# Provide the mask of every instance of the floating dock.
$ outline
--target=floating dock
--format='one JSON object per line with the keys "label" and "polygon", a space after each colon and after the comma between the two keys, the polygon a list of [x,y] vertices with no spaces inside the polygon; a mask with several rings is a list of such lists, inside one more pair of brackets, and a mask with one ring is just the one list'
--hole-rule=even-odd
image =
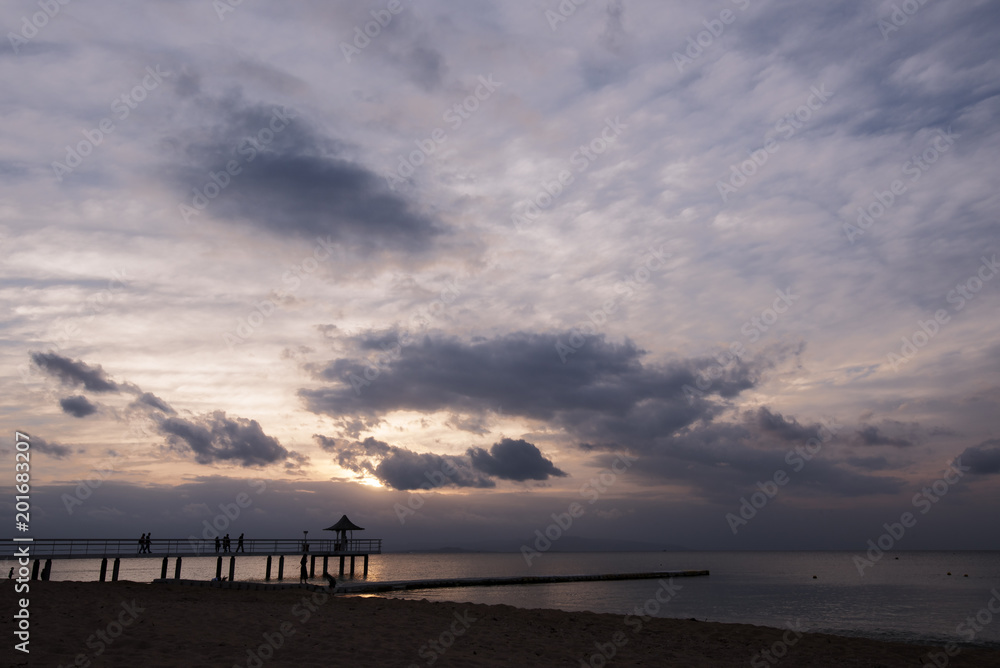
{"label": "floating dock", "polygon": [[705,576],[709,575],[709,570],[681,570],[679,571],[667,571],[589,575],[556,575],[534,576],[482,577],[434,579],[353,583],[338,585],[335,591],[339,594],[359,594],[421,589],[542,584],[599,581],[631,580]]}

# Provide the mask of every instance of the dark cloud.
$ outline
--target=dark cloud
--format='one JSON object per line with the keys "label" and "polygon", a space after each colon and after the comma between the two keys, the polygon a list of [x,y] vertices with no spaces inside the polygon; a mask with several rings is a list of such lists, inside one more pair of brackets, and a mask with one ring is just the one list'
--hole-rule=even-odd
{"label": "dark cloud", "polygon": [[176,414],[173,408],[163,400],[148,392],[144,392],[136,399],[135,403],[152,408],[168,414]]}
{"label": "dark cloud", "polygon": [[805,442],[812,438],[820,438],[820,427],[816,425],[808,427],[801,425],[794,419],[788,420],[779,413],[773,413],[766,407],[760,407],[755,415],[757,423],[761,430],[785,441],[792,441]]}
{"label": "dark cloud", "polygon": [[556,467],[550,459],[544,457],[535,445],[521,439],[515,440],[505,438],[492,446],[489,452],[481,448],[470,448],[467,452],[473,467],[488,475],[502,479],[517,481],[536,480],[546,480],[551,477],[565,477],[567,474]]}
{"label": "dark cloud", "polygon": [[[447,410],[454,414],[479,415],[503,406],[504,413],[549,422],[578,437],[580,441],[606,448],[623,443],[635,448],[647,447],[651,440],[715,415],[722,409],[718,398],[731,398],[754,386],[767,361],[733,360],[725,367],[712,358],[682,359],[658,365],[642,363],[645,352],[631,342],[611,343],[603,335],[593,336],[563,362],[556,344],[566,345],[569,334],[514,333],[489,339],[483,338],[467,341],[434,333],[401,348],[398,355],[384,363],[375,376],[363,355],[332,360],[316,374],[332,384],[325,388],[299,390],[309,410],[344,419],[366,418],[368,423],[393,410],[428,412]],[[370,342],[366,334],[356,338],[360,349]]]}
{"label": "dark cloud", "polygon": [[51,443],[37,436],[32,436],[29,441],[31,446],[32,451],[40,452],[56,459],[64,459],[70,456],[73,452],[70,447],[55,443]]}
{"label": "dark cloud", "polygon": [[[318,132],[292,110],[275,106],[248,104],[235,95],[220,101],[207,102],[221,120],[208,133],[198,133],[199,141],[186,144],[180,154],[187,166],[174,173],[173,179],[184,192],[185,203],[193,208],[193,189],[210,184],[210,173],[223,174],[219,179],[227,183],[217,196],[202,207],[205,215],[249,223],[280,236],[296,236],[309,239],[320,237],[367,252],[386,250],[418,251],[428,248],[432,240],[442,232],[439,226],[390,189],[385,179],[349,158],[342,143]],[[235,161],[240,172],[230,175],[225,174],[228,161]]]}
{"label": "dark cloud", "polygon": [[881,432],[879,428],[875,426],[868,425],[858,430],[854,437],[854,441],[860,445],[871,446],[875,446],[886,445],[898,447],[911,447],[914,443],[908,439],[891,437]]}
{"label": "dark cloud", "polygon": [[98,410],[97,406],[93,404],[83,395],[77,395],[60,399],[60,406],[64,412],[78,418],[82,418],[94,414]]}
{"label": "dark cloud", "polygon": [[157,426],[160,433],[166,436],[169,444],[179,449],[194,451],[198,463],[207,464],[218,462],[235,461],[244,466],[261,466],[287,459],[290,453],[275,438],[266,435],[257,421],[238,417],[228,418],[224,411],[216,411],[211,414],[190,420],[177,417],[161,418]]}
{"label": "dark cloud", "polygon": [[962,465],[970,467],[972,473],[987,475],[1000,473],[1000,439],[992,439],[975,446],[967,448],[959,458]]}
{"label": "dark cloud", "polygon": [[374,477],[387,486],[399,490],[427,489],[445,486],[449,487],[493,488],[496,484],[486,475],[474,470],[459,458],[447,457],[432,453],[418,453],[371,438],[353,442],[314,435],[323,450],[337,455],[337,463],[345,469]]}
{"label": "dark cloud", "polygon": [[69,386],[77,386],[82,385],[87,390],[100,393],[111,392],[119,392],[124,388],[109,379],[100,365],[92,367],[81,361],[75,361],[61,356],[56,353],[30,353],[31,360],[41,369],[47,373],[60,379],[63,384]]}

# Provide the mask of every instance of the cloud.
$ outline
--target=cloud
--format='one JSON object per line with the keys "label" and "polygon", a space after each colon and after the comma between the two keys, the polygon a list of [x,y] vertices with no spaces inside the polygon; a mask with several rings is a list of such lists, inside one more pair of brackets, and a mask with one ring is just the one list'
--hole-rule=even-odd
{"label": "cloud", "polygon": [[871,446],[888,445],[896,447],[909,447],[915,444],[911,441],[903,438],[894,438],[882,433],[878,427],[869,425],[863,427],[856,432],[853,440],[860,445]]}
{"label": "cloud", "polygon": [[802,426],[794,419],[788,420],[779,413],[772,412],[766,407],[760,407],[755,415],[758,425],[763,432],[776,436],[782,440],[789,441],[805,442],[812,438],[819,438],[820,425],[816,425],[809,427]]}
{"label": "cloud", "polygon": [[968,448],[960,456],[961,464],[970,467],[972,473],[987,475],[1000,473],[1000,439],[992,439]]}
{"label": "cloud", "polygon": [[[677,359],[661,364],[643,364],[644,351],[628,340],[621,343],[608,342],[602,335],[591,337],[563,363],[556,346],[568,340],[568,334],[520,332],[469,341],[434,333],[400,349],[398,354],[379,368],[378,376],[369,381],[371,369],[363,354],[335,359],[318,370],[317,377],[330,383],[329,387],[299,390],[309,410],[343,419],[364,419],[368,425],[392,410],[410,410],[424,413],[446,410],[454,414],[479,415],[503,406],[504,413],[552,423],[593,447],[613,448],[617,442],[635,448],[648,447],[652,440],[718,414],[724,404],[717,400],[731,398],[755,385],[762,370],[773,363],[768,360],[735,360],[723,368],[713,358]],[[373,340],[385,337],[380,331],[354,337],[358,349],[377,348]],[[709,370],[716,370],[711,381],[702,375]]]}
{"label": "cloud", "polygon": [[157,425],[159,432],[165,436],[169,444],[181,450],[189,449],[195,453],[196,461],[202,464],[233,461],[245,466],[262,466],[287,459],[290,454],[275,438],[266,435],[257,421],[238,417],[228,418],[224,411],[216,411],[211,414],[190,420],[177,417],[161,418]]}
{"label": "cloud", "polygon": [[536,446],[526,441],[505,438],[492,446],[489,452],[481,448],[470,448],[467,452],[473,467],[488,475],[502,479],[517,481],[536,480],[546,480],[551,477],[565,477],[567,474],[556,467],[550,459],[544,457]]}
{"label": "cloud", "polygon": [[148,392],[144,392],[138,397],[134,403],[152,408],[167,414],[175,414],[175,410],[163,400]]}
{"label": "cloud", "polygon": [[100,393],[116,393],[121,391],[122,387],[109,379],[100,365],[92,367],[81,361],[75,361],[54,353],[30,353],[31,360],[41,369],[47,373],[58,378],[65,385],[73,387],[81,385],[89,391]]}
{"label": "cloud", "polygon": [[84,395],[77,395],[60,399],[60,406],[64,412],[78,418],[82,418],[94,414],[98,410],[96,405],[92,404]]}
{"label": "cloud", "polygon": [[51,443],[37,436],[32,436],[30,440],[31,448],[34,451],[40,452],[56,459],[67,459],[73,452],[70,447],[55,443]]}
{"label": "cloud", "polygon": [[[312,240],[319,237],[369,253],[384,250],[415,252],[426,250],[443,229],[388,186],[386,180],[350,158],[343,143],[320,132],[290,109],[245,102],[240,96],[231,96],[224,99],[203,101],[216,119],[209,132],[192,133],[199,139],[186,143],[180,151],[186,166],[170,168],[173,181],[184,194],[185,204],[208,215],[249,224],[281,237],[294,236]],[[205,187],[213,173],[226,183],[214,199],[196,209],[192,188]],[[227,174],[226,167],[233,160],[239,168],[238,173]]]}
{"label": "cloud", "polygon": [[337,463],[344,468],[357,473],[374,477],[387,486],[399,490],[426,489],[445,486],[450,487],[493,488],[496,484],[488,476],[473,469],[458,458],[447,457],[433,453],[417,453],[405,448],[394,446],[370,437],[362,441],[349,442],[320,435],[313,436],[324,450],[337,455]]}

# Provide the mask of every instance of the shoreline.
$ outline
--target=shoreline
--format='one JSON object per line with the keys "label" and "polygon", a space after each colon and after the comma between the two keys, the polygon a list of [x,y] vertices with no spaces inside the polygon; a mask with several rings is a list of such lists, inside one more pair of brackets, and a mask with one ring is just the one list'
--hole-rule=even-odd
{"label": "shoreline", "polygon": [[[342,665],[417,666],[595,666],[772,666],[763,651],[783,666],[922,666],[932,662],[931,653],[948,660],[948,666],[1000,666],[1000,649],[962,648],[954,658],[947,655],[942,647],[748,625],[665,618],[630,618],[620,615],[370,596],[333,596],[309,589],[253,590],[127,582],[37,582],[30,582],[31,655],[5,650],[13,666],[247,666],[335,666]],[[13,615],[19,594],[4,586],[3,636],[13,645]]]}

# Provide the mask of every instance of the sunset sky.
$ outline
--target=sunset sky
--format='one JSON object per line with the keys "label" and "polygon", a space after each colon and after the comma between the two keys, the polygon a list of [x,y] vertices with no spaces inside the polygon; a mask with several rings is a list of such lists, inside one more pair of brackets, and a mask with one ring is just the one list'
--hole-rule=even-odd
{"label": "sunset sky", "polygon": [[231,529],[255,537],[290,537],[330,525],[345,513],[392,549],[525,544],[576,501],[586,509],[566,535],[718,549],[863,549],[906,511],[916,514],[900,549],[1000,549],[991,515],[1000,504],[1000,193],[997,182],[1000,147],[1000,8],[987,1],[778,3],[759,0],[692,2],[531,0],[527,2],[159,0],[136,3],[9,1],[1,9],[0,267],[3,458],[12,472],[15,429],[32,436],[33,532],[38,537],[188,537],[243,491],[254,499]]}

